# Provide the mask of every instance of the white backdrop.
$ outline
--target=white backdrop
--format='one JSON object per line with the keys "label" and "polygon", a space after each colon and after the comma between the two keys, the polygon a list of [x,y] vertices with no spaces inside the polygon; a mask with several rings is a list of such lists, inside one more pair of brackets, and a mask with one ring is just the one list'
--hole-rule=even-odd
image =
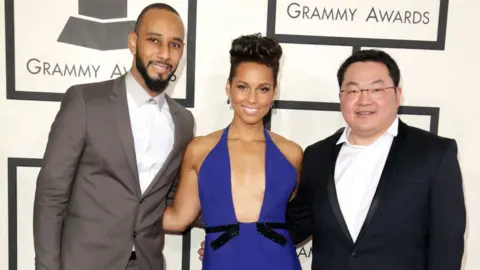
{"label": "white backdrop", "polygon": [[[166,2],[177,8],[188,27],[189,38],[185,56],[178,78],[168,92],[190,107],[196,118],[198,135],[226,127],[232,115],[227,104],[224,89],[229,69],[228,51],[232,40],[240,35],[258,32],[277,36],[282,43],[285,54],[281,70],[280,91],[280,102],[272,114],[271,129],[299,143],[304,147],[329,135],[344,124],[338,109],[336,70],[342,61],[356,49],[382,47],[396,59],[403,73],[404,105],[409,114],[400,116],[409,124],[457,139],[459,146],[459,156],[464,176],[468,215],[464,269],[473,270],[480,269],[480,232],[480,198],[479,169],[475,158],[480,149],[477,142],[479,93],[476,81],[480,56],[476,53],[480,42],[476,12],[480,7],[477,0],[390,0],[366,0],[359,4],[355,0],[329,1],[246,0],[238,1],[212,0],[174,0]],[[0,42],[0,78],[0,148],[0,213],[4,218],[0,224],[0,269],[19,270],[34,270],[34,259],[32,235],[32,205],[39,162],[43,154],[51,122],[58,110],[61,94],[72,84],[108,79],[117,76],[130,67],[131,56],[126,47],[126,37],[116,45],[122,48],[100,50],[56,41],[70,17],[93,21],[103,26],[106,21],[120,23],[134,20],[142,8],[153,1],[145,0],[128,1],[126,18],[116,18],[105,21],[79,14],[78,0],[14,0],[0,0],[0,13],[6,20],[0,22],[0,32],[4,42]],[[189,236],[168,236],[165,251],[168,269],[202,269],[196,252],[205,234],[196,228]],[[309,269],[311,252],[309,243],[297,251],[305,269]]]}

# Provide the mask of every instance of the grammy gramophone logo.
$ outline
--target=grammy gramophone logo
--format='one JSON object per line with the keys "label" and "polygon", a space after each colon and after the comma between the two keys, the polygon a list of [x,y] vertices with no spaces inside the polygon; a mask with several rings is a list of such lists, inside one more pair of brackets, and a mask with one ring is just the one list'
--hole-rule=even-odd
{"label": "grammy gramophone logo", "polygon": [[57,41],[65,43],[103,51],[123,49],[127,48],[127,40],[128,33],[134,28],[134,21],[127,19],[127,9],[128,7],[127,0],[78,0],[78,12],[80,16],[70,16]]}

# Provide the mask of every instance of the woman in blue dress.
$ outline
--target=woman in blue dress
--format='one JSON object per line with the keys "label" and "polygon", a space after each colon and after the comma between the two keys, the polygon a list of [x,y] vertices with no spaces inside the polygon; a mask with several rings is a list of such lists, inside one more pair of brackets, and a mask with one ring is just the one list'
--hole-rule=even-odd
{"label": "woman in blue dress", "polygon": [[294,197],[298,184],[303,153],[299,145],[265,129],[263,119],[273,106],[273,101],[277,94],[277,79],[282,51],[281,47],[275,40],[257,35],[240,36],[232,42],[230,53],[231,69],[226,85],[227,101],[234,113],[233,120],[226,128],[192,140],[186,150],[180,172],[180,180],[173,205],[166,208],[163,219],[164,230],[180,232],[185,230],[202,213],[206,234],[203,270],[258,270],[272,269],[281,270],[300,270],[301,266],[297,257],[295,247],[290,238],[285,225],[287,203]]}

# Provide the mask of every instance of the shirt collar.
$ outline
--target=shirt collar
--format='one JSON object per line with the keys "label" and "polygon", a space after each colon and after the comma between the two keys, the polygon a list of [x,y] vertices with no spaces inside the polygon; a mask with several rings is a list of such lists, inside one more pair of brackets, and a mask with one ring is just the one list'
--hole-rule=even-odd
{"label": "shirt collar", "polygon": [[[394,121],[387,130],[382,136],[386,135],[384,134],[389,134],[393,136],[394,137],[396,137],[398,133],[398,116],[397,116]],[[351,132],[351,131],[350,127],[346,126],[342,134],[336,144],[338,145],[339,144],[346,143],[347,145],[351,145],[348,141],[348,137]]]}
{"label": "shirt collar", "polygon": [[146,90],[139,84],[133,76],[130,71],[126,74],[126,88],[128,92],[132,97],[136,105],[139,107],[146,103],[153,102],[159,105],[161,109],[165,103],[166,100],[165,95],[165,91],[160,94],[154,97],[150,96]]}

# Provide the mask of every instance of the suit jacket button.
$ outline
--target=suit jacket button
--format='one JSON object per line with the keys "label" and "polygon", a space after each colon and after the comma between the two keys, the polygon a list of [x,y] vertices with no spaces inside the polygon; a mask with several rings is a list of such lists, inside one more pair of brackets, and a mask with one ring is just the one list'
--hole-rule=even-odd
{"label": "suit jacket button", "polygon": [[353,251],[351,255],[352,258],[354,258],[358,257],[358,255],[356,251]]}
{"label": "suit jacket button", "polygon": [[133,238],[136,238],[137,234],[137,232],[133,232]]}
{"label": "suit jacket button", "polygon": [[143,197],[139,202],[139,204],[142,204],[144,200]]}

